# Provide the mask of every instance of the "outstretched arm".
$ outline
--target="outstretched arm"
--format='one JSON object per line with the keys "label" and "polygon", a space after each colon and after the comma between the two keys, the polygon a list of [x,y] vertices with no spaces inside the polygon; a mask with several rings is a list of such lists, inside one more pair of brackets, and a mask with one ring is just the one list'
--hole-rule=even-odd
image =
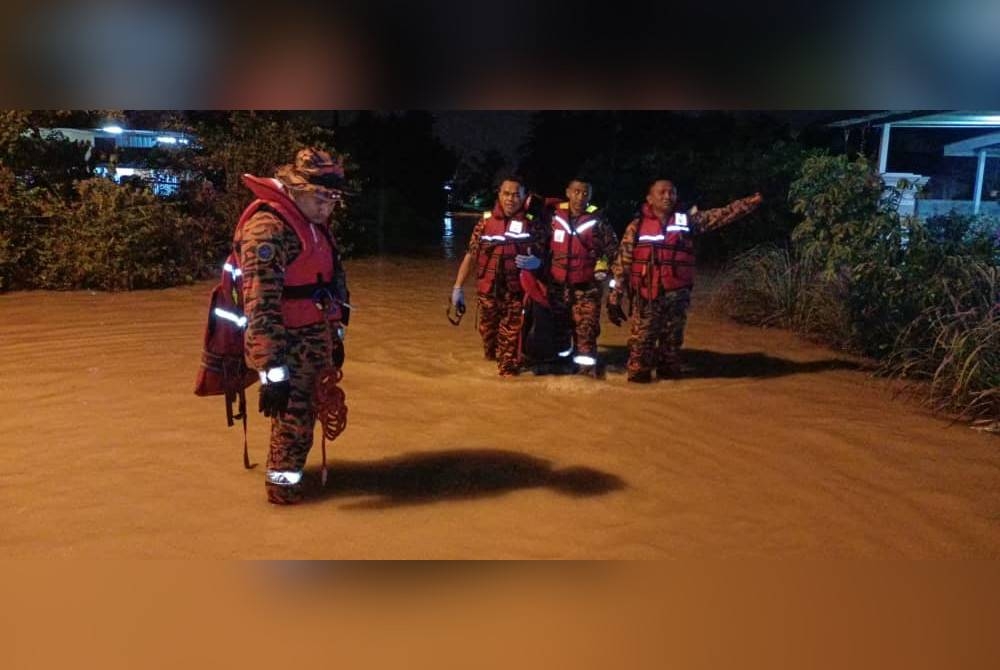
{"label": "outstretched arm", "polygon": [[700,233],[718,229],[730,224],[754,211],[762,203],[762,195],[758,192],[751,196],[736,200],[723,207],[693,213],[692,220],[694,231]]}

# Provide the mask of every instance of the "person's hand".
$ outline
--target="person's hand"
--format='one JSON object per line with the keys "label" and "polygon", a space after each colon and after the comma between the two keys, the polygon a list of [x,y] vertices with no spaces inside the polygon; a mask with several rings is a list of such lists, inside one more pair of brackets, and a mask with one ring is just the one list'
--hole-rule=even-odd
{"label": "person's hand", "polygon": [[524,270],[535,270],[542,266],[541,259],[533,255],[520,255],[520,254],[515,257],[515,263],[518,268]]}
{"label": "person's hand", "polygon": [[339,337],[335,338],[332,344],[331,363],[338,368],[342,368],[345,360],[345,350],[343,342],[343,327],[337,329]]}
{"label": "person's hand", "polygon": [[289,403],[290,391],[290,380],[278,382],[268,382],[260,387],[259,404],[259,411],[267,417],[277,417],[281,412],[285,412]]}
{"label": "person's hand", "polygon": [[755,192],[751,197],[751,203],[754,207],[760,205],[763,201],[763,195],[759,192]]}
{"label": "person's hand", "polygon": [[457,308],[460,304],[463,308],[465,305],[464,292],[462,287],[456,287],[452,289],[451,300],[451,304]]}
{"label": "person's hand", "polygon": [[617,291],[611,291],[608,296],[607,305],[606,304],[608,317],[612,324],[620,327],[627,318],[621,306],[621,292]]}

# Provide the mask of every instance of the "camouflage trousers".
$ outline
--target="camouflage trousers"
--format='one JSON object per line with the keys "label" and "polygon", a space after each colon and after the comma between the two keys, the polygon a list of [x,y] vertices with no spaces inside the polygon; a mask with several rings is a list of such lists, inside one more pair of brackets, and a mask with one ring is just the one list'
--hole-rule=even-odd
{"label": "camouflage trousers", "polygon": [[652,300],[637,298],[631,316],[627,372],[629,381],[649,381],[654,367],[659,378],[675,377],[680,373],[680,350],[683,344],[684,333],[690,301],[690,289],[681,289],[663,294]]}
{"label": "camouflage trousers", "polygon": [[[596,358],[598,338],[600,334],[600,325],[602,285],[597,283],[579,286],[575,287],[568,285],[554,284],[550,287],[548,295],[557,331],[561,333],[570,333],[572,338],[574,354]],[[568,336],[564,341],[571,341]]]}
{"label": "camouflage trousers", "polygon": [[479,319],[478,328],[483,343],[485,359],[497,361],[499,374],[503,376],[517,374],[519,367],[519,341],[523,319],[522,295],[508,294],[497,296],[479,293],[478,298]]}
{"label": "camouflage trousers", "polygon": [[[315,388],[319,374],[328,366],[336,352],[342,356],[343,346],[339,338],[323,323],[309,326],[287,330],[285,363],[289,369],[291,388],[287,410],[272,419],[267,468],[268,472],[302,472],[313,443],[314,430],[316,421]],[[273,502],[296,502],[301,496],[302,486],[278,485],[265,480],[269,499]]]}

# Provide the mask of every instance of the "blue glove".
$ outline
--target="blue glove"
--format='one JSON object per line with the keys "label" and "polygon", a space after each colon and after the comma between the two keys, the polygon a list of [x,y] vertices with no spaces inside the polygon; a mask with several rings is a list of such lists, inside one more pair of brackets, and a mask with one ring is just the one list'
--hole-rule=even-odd
{"label": "blue glove", "polygon": [[464,295],[462,287],[454,287],[451,296],[451,302],[456,308],[460,305],[464,307],[465,305]]}
{"label": "blue glove", "polygon": [[536,270],[542,265],[541,259],[532,255],[517,255],[515,258],[515,263],[518,268],[524,270]]}

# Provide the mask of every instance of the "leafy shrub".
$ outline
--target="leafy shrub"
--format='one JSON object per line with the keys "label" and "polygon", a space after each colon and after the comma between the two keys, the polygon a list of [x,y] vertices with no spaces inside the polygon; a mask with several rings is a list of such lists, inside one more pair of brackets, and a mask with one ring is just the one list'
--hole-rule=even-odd
{"label": "leafy shrub", "polygon": [[41,258],[39,285],[46,288],[67,289],[89,288],[115,291],[168,286],[191,280],[191,250],[181,243],[192,224],[192,219],[181,216],[171,204],[161,202],[151,193],[101,179],[89,179],[77,183],[78,200],[67,205],[45,237]]}
{"label": "leafy shrub", "polygon": [[804,162],[801,176],[789,189],[793,210],[804,217],[792,233],[793,248],[762,247],[737,257],[724,274],[715,302],[719,309],[740,321],[791,328],[883,361],[882,373],[907,380],[930,382],[921,392],[936,409],[957,412],[962,416],[1000,418],[1000,360],[998,269],[1000,241],[995,223],[982,218],[954,214],[930,219],[900,218],[893,206],[894,198],[884,196],[879,179],[864,159],[850,161],[844,157],[812,156]]}
{"label": "leafy shrub", "polygon": [[45,189],[29,188],[19,182],[11,170],[0,167],[0,290],[12,290],[33,287],[37,279],[39,259],[45,236],[53,219],[61,211],[62,203]]}

